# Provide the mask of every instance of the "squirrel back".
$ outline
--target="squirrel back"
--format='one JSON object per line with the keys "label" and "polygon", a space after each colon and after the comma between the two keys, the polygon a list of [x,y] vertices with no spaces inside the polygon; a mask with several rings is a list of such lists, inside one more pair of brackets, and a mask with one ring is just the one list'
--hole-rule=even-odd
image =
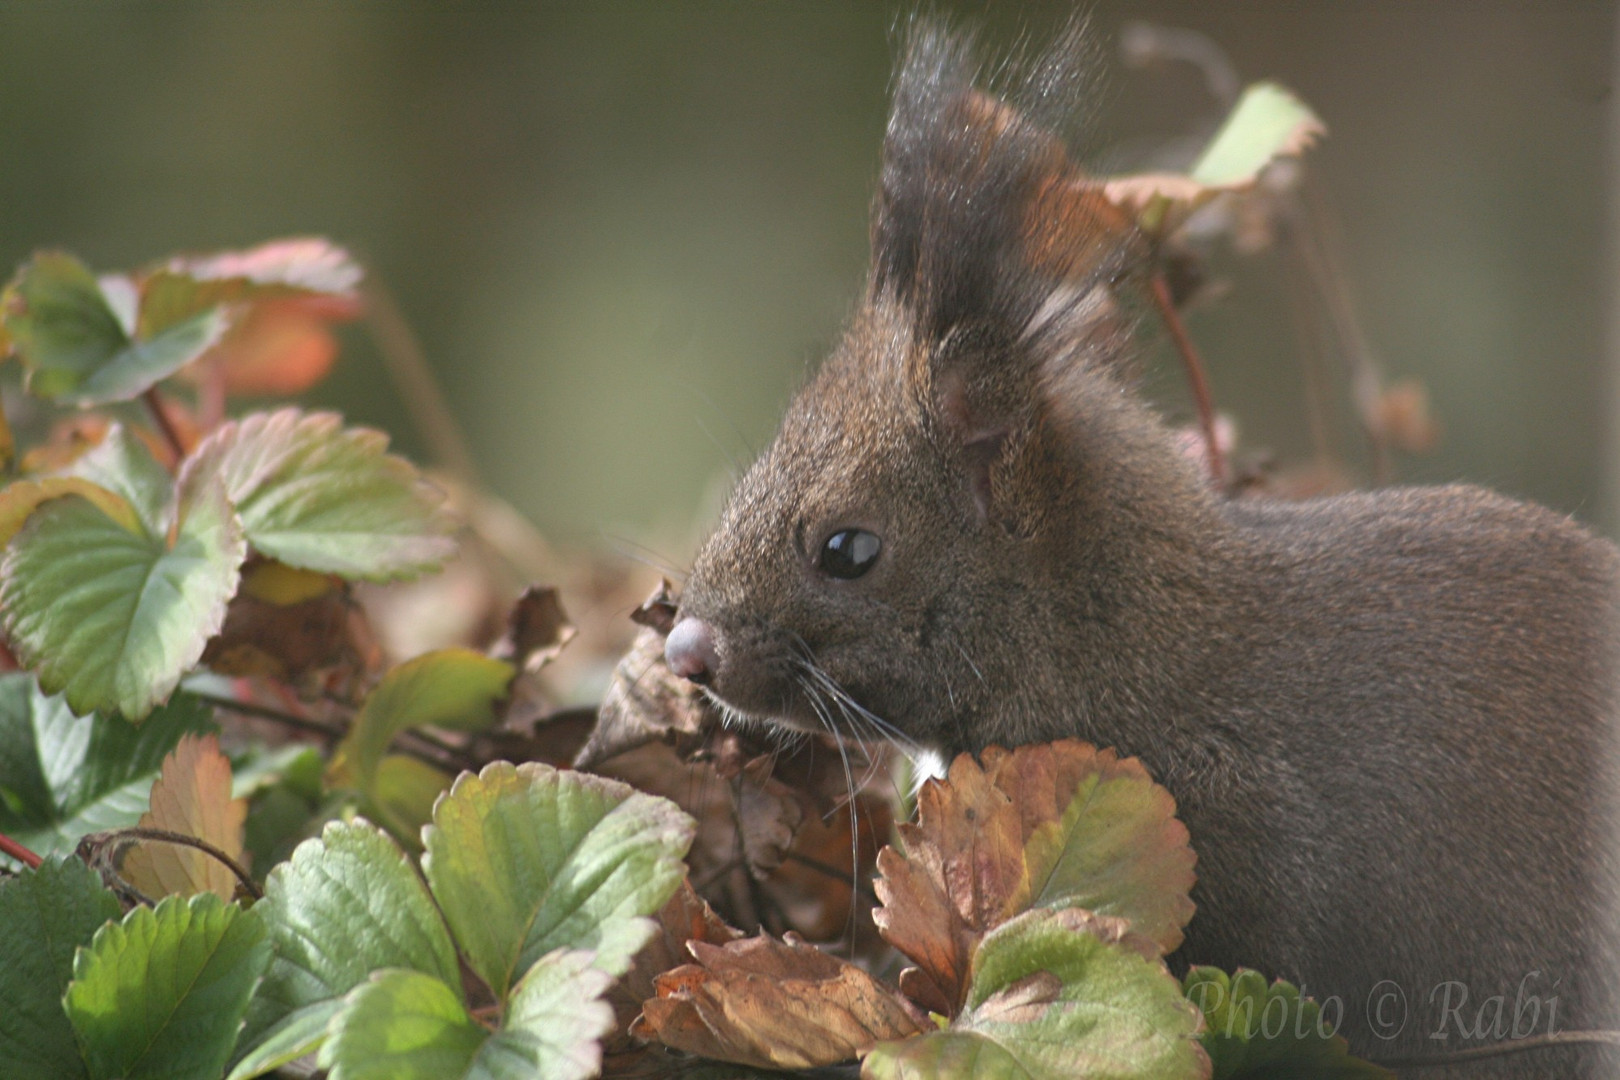
{"label": "squirrel back", "polygon": [[[897,81],[872,229],[873,263],[864,299],[839,347],[792,402],[776,440],[743,477],[696,560],[665,652],[671,665],[736,715],[955,752],[1074,736],[1139,757],[1176,798],[1199,858],[1198,909],[1180,954],[1184,962],[1253,967],[1342,1002],[1345,1035],[1365,1055],[1458,1048],[1473,1028],[1434,1039],[1493,995],[1556,997],[1557,1029],[1620,1027],[1612,1007],[1608,906],[1616,876],[1608,816],[1620,551],[1557,514],[1469,487],[1389,490],[1293,503],[1224,499],[1212,491],[1129,381],[1123,293],[1145,245],[1037,115],[977,89],[969,42],[927,25],[914,34]],[[1075,43],[1068,40],[1029,79],[1025,99],[1061,112]],[[1389,983],[1408,1012],[1392,1036],[1374,998]],[[1594,1075],[1593,1054],[1536,1060],[1563,1076]]]}

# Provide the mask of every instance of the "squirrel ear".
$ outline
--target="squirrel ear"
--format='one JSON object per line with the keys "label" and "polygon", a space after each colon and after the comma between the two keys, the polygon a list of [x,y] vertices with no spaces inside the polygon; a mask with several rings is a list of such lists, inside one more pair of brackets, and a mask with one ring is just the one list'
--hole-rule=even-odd
{"label": "squirrel ear", "polygon": [[991,512],[992,494],[991,472],[1002,453],[1011,429],[1011,424],[990,422],[973,408],[966,376],[960,369],[950,369],[942,373],[937,385],[937,405],[943,425],[960,447],[967,472],[970,491],[981,523],[988,520]]}

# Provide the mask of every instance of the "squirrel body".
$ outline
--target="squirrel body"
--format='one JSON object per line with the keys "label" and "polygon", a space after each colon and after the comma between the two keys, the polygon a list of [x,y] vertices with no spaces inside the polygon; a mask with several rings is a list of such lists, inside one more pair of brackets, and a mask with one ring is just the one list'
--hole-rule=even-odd
{"label": "squirrel body", "polygon": [[[1473,1047],[1509,1033],[1480,1029],[1482,1003],[1503,994],[1508,1027],[1527,994],[1540,1006],[1534,1031],[1614,1027],[1610,765],[1620,602],[1620,551],[1563,516],[1468,486],[1395,489],[1294,502],[1225,498],[1212,491],[1123,373],[1115,294],[1138,251],[1036,117],[976,90],[969,46],[960,37],[926,27],[914,36],[897,83],[873,225],[874,265],[866,297],[841,344],[791,404],[775,442],[742,478],[693,567],[666,650],[671,666],[736,714],[859,737],[888,736],[953,753],[1075,736],[1138,757],[1174,796],[1198,856],[1197,911],[1178,956],[1182,962],[1257,969],[1338,1004],[1354,1051],[1371,1056]],[[1487,1064],[1456,1075],[1544,1075],[1597,1076],[1601,1056],[1577,1047]],[[1034,100],[1047,107],[1072,80],[1052,61],[1039,68]]]}

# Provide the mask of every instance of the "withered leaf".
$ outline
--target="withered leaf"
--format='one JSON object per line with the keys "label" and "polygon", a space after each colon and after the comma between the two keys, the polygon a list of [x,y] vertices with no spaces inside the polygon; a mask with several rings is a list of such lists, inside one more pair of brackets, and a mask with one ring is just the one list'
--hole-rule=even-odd
{"label": "withered leaf", "polygon": [[700,1056],[764,1068],[801,1069],[851,1060],[881,1040],[904,1038],[923,1030],[928,1022],[909,1003],[856,966],[832,956],[789,934],[784,941],[763,936],[717,945],[694,941],[688,948],[697,962],[668,972],[656,979],[657,997],[647,1001],[632,1033]]}
{"label": "withered leaf", "polygon": [[695,941],[723,945],[743,937],[742,932],[727,925],[695,891],[688,880],[683,880],[681,886],[654,918],[657,925],[656,933],[634,958],[627,972],[614,986],[609,995],[618,1017],[618,1031],[627,1034],[631,1024],[641,1011],[643,1002],[656,995],[655,981],[658,976],[689,962],[688,942]]}
{"label": "withered leaf", "polygon": [[557,588],[531,585],[523,591],[508,613],[506,630],[490,652],[494,657],[511,663],[522,673],[533,674],[557,656],[577,634],[577,630],[564,611]]}
{"label": "withered leaf", "polygon": [[960,1006],[969,963],[979,940],[1028,897],[1028,880],[1019,815],[1008,795],[997,789],[970,755],[963,754],[952,764],[945,782],[930,781],[918,792],[918,824],[901,825],[899,831],[906,855],[887,847],[877,857],[881,878],[874,884],[883,906],[874,914],[880,933],[918,966],[902,974],[901,987],[908,995],[933,1012],[952,1016]]}
{"label": "withered leaf", "polygon": [[803,810],[791,789],[771,775],[773,760],[768,757],[760,757],[749,763],[740,774],[736,792],[738,830],[742,845],[744,858],[756,878],[767,878],[780,867],[799,830],[804,817]]}
{"label": "withered leaf", "polygon": [[575,768],[589,769],[607,760],[651,742],[697,736],[708,721],[708,709],[695,686],[672,673],[663,657],[664,636],[649,626],[641,630],[629,652],[619,661],[601,706],[597,726],[575,760]]}
{"label": "withered leaf", "polygon": [[268,559],[255,558],[243,572],[243,584],[230,603],[221,632],[207,644],[202,661],[214,671],[232,676],[263,676],[294,685],[312,693],[327,688],[342,690],[358,678],[374,671],[382,659],[361,609],[353,600],[349,586],[333,576],[292,568]]}
{"label": "withered leaf", "polygon": [[[150,808],[139,820],[140,827],[161,829],[200,838],[241,862],[247,800],[231,798],[232,778],[231,765],[220,750],[217,737],[187,735],[163,761],[161,773],[150,794]],[[234,896],[238,882],[232,870],[210,854],[187,846],[145,840],[132,848],[124,859],[122,874],[129,884],[153,899],[172,894],[191,895],[210,891],[228,903]]]}
{"label": "withered leaf", "polygon": [[1109,178],[1102,187],[1110,201],[1136,214],[1143,229],[1151,235],[1164,236],[1179,228],[1195,210],[1220,196],[1246,192],[1253,189],[1273,161],[1300,156],[1325,134],[1326,128],[1311,110],[1284,88],[1274,83],[1262,82],[1248,86],[1224,124],[1187,175],[1160,173]]}
{"label": "withered leaf", "polygon": [[667,636],[676,621],[677,604],[672,585],[667,579],[661,579],[659,586],[630,616],[631,620],[637,624],[655,630],[658,634]]}

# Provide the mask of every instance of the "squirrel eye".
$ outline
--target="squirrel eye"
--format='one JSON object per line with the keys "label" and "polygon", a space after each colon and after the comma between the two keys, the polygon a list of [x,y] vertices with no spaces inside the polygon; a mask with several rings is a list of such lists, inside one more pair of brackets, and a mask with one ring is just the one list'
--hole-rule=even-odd
{"label": "squirrel eye", "polygon": [[882,546],[879,536],[867,531],[856,529],[843,529],[829,537],[822,548],[819,559],[820,569],[830,577],[847,580],[860,577],[869,570],[878,557]]}

